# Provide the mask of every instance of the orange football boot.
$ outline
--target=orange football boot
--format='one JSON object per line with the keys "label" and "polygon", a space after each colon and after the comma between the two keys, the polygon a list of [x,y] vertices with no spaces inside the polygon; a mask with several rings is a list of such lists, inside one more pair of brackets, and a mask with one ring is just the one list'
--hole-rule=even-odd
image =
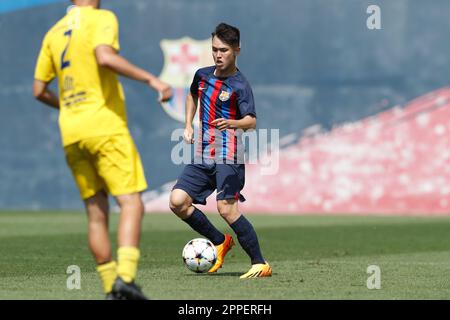
{"label": "orange football boot", "polygon": [[217,254],[217,258],[216,262],[212,268],[207,272],[209,273],[213,273],[217,272],[218,269],[221,268],[224,261],[225,256],[232,247],[234,245],[234,241],[230,234],[225,234],[225,239],[223,243],[221,244],[216,246]]}
{"label": "orange football boot", "polygon": [[256,264],[252,265],[252,266],[248,272],[240,276],[240,279],[255,278],[264,277],[268,277],[272,276],[272,269],[268,263],[267,262],[264,264]]}

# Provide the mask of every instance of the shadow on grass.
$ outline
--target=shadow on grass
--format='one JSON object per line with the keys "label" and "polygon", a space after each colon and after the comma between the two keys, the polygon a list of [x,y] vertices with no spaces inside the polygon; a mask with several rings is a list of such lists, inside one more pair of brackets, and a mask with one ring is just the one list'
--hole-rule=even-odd
{"label": "shadow on grass", "polygon": [[190,277],[234,277],[242,275],[244,273],[238,272],[222,272],[220,273],[195,273],[187,275]]}

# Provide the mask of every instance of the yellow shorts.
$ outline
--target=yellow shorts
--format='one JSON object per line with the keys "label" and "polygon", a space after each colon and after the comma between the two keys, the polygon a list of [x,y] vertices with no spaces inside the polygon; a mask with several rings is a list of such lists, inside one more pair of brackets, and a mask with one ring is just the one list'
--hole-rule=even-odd
{"label": "yellow shorts", "polygon": [[82,199],[86,199],[93,196],[100,190],[104,190],[115,196],[144,191],[147,185],[141,160],[131,136],[127,133],[118,135],[88,138],[65,147],[66,160],[71,170],[80,191]]}

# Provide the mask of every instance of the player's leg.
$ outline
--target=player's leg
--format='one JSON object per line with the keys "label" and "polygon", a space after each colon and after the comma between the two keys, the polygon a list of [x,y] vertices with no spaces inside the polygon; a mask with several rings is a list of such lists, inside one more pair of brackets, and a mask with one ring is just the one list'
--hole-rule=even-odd
{"label": "player's leg", "polygon": [[209,220],[204,213],[192,204],[206,204],[206,199],[215,189],[214,169],[213,165],[203,164],[190,164],[185,166],[182,173],[177,180],[176,184],[173,188],[171,193],[169,206],[171,210],[194,230],[208,239],[215,245],[223,242],[226,236],[218,230]]}
{"label": "player's leg", "polygon": [[217,208],[222,218],[228,223],[235,233],[240,244],[244,250],[249,255],[252,264],[264,263],[265,261],[262,255],[259,244],[257,235],[252,225],[238,210],[238,200],[234,199],[217,200]]}
{"label": "player's leg", "polygon": [[[188,190],[192,194],[199,194],[202,192],[196,192],[186,183],[186,179],[182,175],[175,186],[171,193],[170,200],[170,209],[193,229],[211,241],[216,246],[218,257],[215,264],[208,272],[216,272],[222,265],[224,256],[234,243],[230,235],[221,233],[209,220],[204,213],[194,206],[192,204],[194,200],[191,197],[185,190]],[[196,202],[202,203],[201,199]]]}
{"label": "player's leg", "polygon": [[109,209],[107,196],[103,182],[96,172],[96,169],[89,154],[83,148],[83,143],[81,142],[65,147],[66,160],[71,170],[80,192],[80,194],[85,204],[88,220],[88,239],[89,247],[94,257],[97,264],[97,270],[102,281],[104,291],[108,296],[111,293],[114,280],[117,276],[116,267],[116,263],[112,258],[111,247],[108,230],[108,215]]}
{"label": "player's leg", "polygon": [[98,192],[93,196],[85,200],[84,201],[88,219],[88,240],[89,246],[98,265],[112,261],[111,246],[109,241],[108,216],[109,207],[107,195],[103,190]]}
{"label": "player's leg", "polygon": [[98,173],[103,179],[109,191],[115,198],[120,208],[120,214],[118,230],[117,271],[118,276],[113,286],[113,292],[121,298],[128,299],[146,299],[139,288],[135,285],[135,280],[137,272],[140,255],[139,245],[141,230],[141,226],[144,210],[144,206],[142,202],[140,192],[146,189],[147,185],[144,174],[141,160],[130,135],[115,135],[117,136],[104,137],[96,139],[92,139],[92,150],[96,150],[96,162]]}
{"label": "player's leg", "polygon": [[179,218],[190,226],[194,230],[209,240],[215,245],[221,244],[225,240],[225,235],[218,230],[209,220],[204,213],[193,205],[193,200],[185,190],[179,188],[183,186],[177,185],[172,191],[170,197],[170,208]]}
{"label": "player's leg", "polygon": [[134,194],[120,195],[115,197],[120,208],[120,214],[118,230],[117,271],[118,276],[113,287],[113,292],[120,298],[131,300],[146,300],[147,298],[135,283],[140,255],[139,242],[140,244],[141,227],[144,210],[144,206],[142,202],[140,193],[132,193]]}
{"label": "player's leg", "polygon": [[[228,223],[235,233],[241,246],[250,258],[252,266],[258,266],[258,272],[256,273],[259,277],[264,276],[270,276],[272,271],[269,265],[267,264],[262,255],[257,235],[252,224],[238,211],[238,200],[245,201],[245,198],[240,194],[245,182],[245,169],[244,165],[225,164],[219,164],[216,171],[217,191],[217,208],[222,218]],[[247,277],[245,273],[243,276]]]}
{"label": "player's leg", "polygon": [[90,249],[94,256],[97,264],[97,270],[104,286],[104,290],[107,295],[111,295],[112,287],[117,275],[117,265],[116,261],[113,261],[110,241],[109,236],[109,208],[108,197],[105,191],[103,190],[98,192],[93,196],[84,201],[88,218],[88,241]]}
{"label": "player's leg", "polygon": [[139,192],[131,194],[116,196],[117,202],[120,208],[120,213],[118,231],[118,275],[126,282],[133,282],[136,277],[137,269],[137,264],[140,256],[139,247],[142,219],[144,212],[144,207]]}
{"label": "player's leg", "polygon": [[217,200],[218,210],[223,219],[228,223],[235,233],[239,243],[250,258],[252,267],[249,271],[240,278],[261,277],[271,276],[272,272],[271,268],[264,259],[261,251],[257,235],[252,224],[238,211],[238,200],[234,199]]}

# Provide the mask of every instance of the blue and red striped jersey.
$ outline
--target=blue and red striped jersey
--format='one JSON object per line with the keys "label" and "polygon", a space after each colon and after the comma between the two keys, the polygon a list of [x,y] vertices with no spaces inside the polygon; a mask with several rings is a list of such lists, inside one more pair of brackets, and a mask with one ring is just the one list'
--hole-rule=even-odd
{"label": "blue and red striped jersey", "polygon": [[217,162],[228,163],[243,163],[243,152],[242,143],[240,135],[235,129],[227,129],[223,131],[216,130],[215,126],[210,124],[212,121],[219,118],[238,120],[248,115],[256,117],[255,107],[253,93],[250,84],[239,70],[234,74],[226,78],[221,78],[214,75],[215,66],[200,68],[195,74],[190,90],[193,97],[199,99],[200,137],[196,153],[197,158],[201,152],[201,159],[213,159]]}

